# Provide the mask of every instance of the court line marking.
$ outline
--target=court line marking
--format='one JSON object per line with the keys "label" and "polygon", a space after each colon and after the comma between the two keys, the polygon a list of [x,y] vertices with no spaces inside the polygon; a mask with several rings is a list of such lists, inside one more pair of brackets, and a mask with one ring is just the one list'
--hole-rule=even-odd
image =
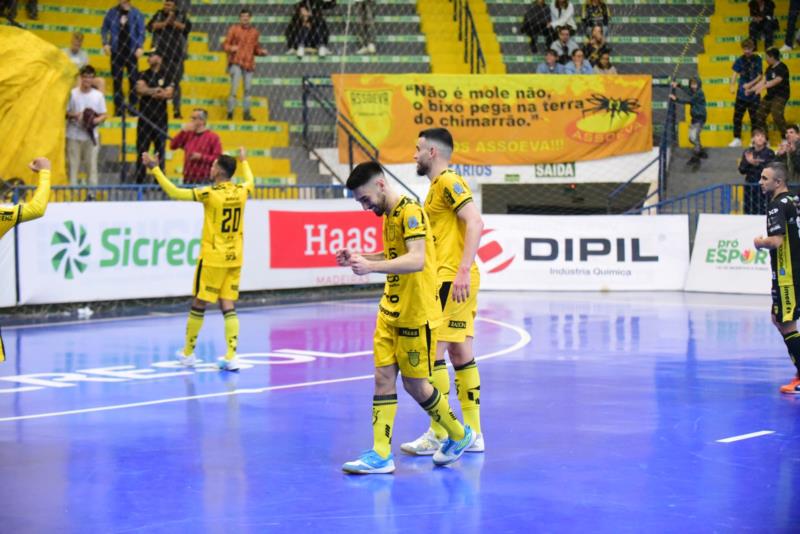
{"label": "court line marking", "polygon": [[766,430],[759,431],[740,435],[722,439],[716,440],[719,443],[730,443],[772,434],[776,431]]}
{"label": "court line marking", "polygon": [[[374,374],[359,376],[272,386],[260,388],[246,388],[230,391],[161,399],[123,404],[45,413],[0,418],[0,422],[8,422],[37,419],[124,409],[211,398],[233,396],[243,394],[259,394],[265,392],[316,386],[372,379]],[[476,357],[476,362],[495,358],[517,351],[531,342],[531,335],[523,329],[514,325],[486,318],[476,318],[476,320],[486,322],[512,330],[521,337],[517,342],[510,346],[488,354]]]}

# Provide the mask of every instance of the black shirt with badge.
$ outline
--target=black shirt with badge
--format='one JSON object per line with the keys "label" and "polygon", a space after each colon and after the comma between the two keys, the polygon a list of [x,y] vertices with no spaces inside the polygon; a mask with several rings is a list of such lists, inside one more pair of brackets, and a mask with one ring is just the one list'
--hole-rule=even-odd
{"label": "black shirt with badge", "polygon": [[782,61],[768,67],[765,72],[765,76],[767,83],[773,80],[777,77],[781,77],[781,82],[774,86],[767,89],[766,99],[781,98],[788,100],[790,96],[790,76],[788,68]]}
{"label": "black shirt with badge", "polygon": [[154,24],[164,22],[169,19],[169,12],[162,9],[155,14],[147,24],[147,30],[153,33],[153,47],[160,51],[163,57],[170,57],[181,58],[185,53],[185,48],[186,38],[191,31],[191,24],[184,12],[179,10],[175,10],[174,21],[185,25],[185,30],[180,30],[171,24],[160,30],[154,30]]}
{"label": "black shirt with badge", "polygon": [[797,218],[798,214],[793,195],[785,191],[770,201],[767,212],[767,236],[784,236],[783,243],[776,249],[770,250],[771,265],[773,276],[773,287],[793,285],[800,285],[800,231]]}
{"label": "black shirt with badge", "polygon": [[[164,130],[168,129],[167,99],[160,99],[145,95],[141,95],[139,101],[139,112]],[[169,87],[174,87],[173,81],[169,78],[167,70],[162,65],[157,72],[151,68],[142,72],[139,79],[144,81],[148,88],[161,88],[166,90]],[[144,122],[140,120],[140,124]]]}

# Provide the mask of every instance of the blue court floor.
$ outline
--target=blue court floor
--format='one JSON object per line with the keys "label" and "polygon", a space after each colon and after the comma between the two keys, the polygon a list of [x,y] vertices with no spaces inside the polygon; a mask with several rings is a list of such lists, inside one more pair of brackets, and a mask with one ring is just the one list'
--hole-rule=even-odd
{"label": "blue court floor", "polygon": [[[371,341],[376,301],[362,300],[240,310],[240,351],[249,365],[239,373],[220,373],[211,364],[188,372],[171,361],[182,342],[185,314],[2,329],[9,359],[0,368],[0,533],[102,532],[139,533],[383,532],[498,533],[509,532],[798,532],[800,521],[800,398],[781,396],[776,389],[794,373],[782,341],[769,321],[767,298],[674,293],[580,294],[483,292],[475,341],[482,381],[482,411],[487,453],[469,454],[450,468],[434,468],[430,459],[402,455],[399,444],[420,434],[428,426],[422,410],[402,391],[394,435],[396,474],[360,477],[342,474],[340,465],[371,446]],[[209,362],[225,351],[220,312],[208,312],[197,354]]]}

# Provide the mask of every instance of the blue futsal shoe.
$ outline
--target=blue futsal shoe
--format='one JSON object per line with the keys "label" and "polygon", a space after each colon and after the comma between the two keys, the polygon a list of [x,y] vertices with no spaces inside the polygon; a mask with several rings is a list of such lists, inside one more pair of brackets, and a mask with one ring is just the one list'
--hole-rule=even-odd
{"label": "blue futsal shoe", "polygon": [[395,465],[393,460],[393,456],[390,452],[389,457],[384,459],[374,450],[368,450],[355,460],[345,463],[342,467],[343,471],[353,474],[382,474],[393,473],[395,470]]}
{"label": "blue futsal shoe", "polygon": [[478,436],[468,425],[464,425],[465,433],[463,440],[455,441],[448,437],[442,443],[440,447],[433,456],[433,463],[438,466],[443,466],[451,464],[458,460],[466,450],[474,445]]}

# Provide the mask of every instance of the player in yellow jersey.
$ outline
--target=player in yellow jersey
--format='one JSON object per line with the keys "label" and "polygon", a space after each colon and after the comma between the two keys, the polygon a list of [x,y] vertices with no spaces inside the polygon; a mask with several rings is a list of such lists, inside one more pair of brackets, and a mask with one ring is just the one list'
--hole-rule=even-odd
{"label": "player in yellow jersey", "polygon": [[[438,340],[432,382],[445,396],[449,394],[450,382],[445,359],[446,351],[455,370],[455,382],[464,420],[476,433],[476,442],[466,452],[483,452],[485,448],[480,419],[480,379],[473,352],[474,322],[477,310],[477,297],[480,281],[480,276],[475,260],[483,227],[483,222],[468,185],[462,177],[449,168],[454,145],[450,132],[442,128],[434,128],[420,132],[414,158],[417,164],[417,173],[430,179],[431,183],[425,204],[435,242],[438,264],[437,277],[440,299],[443,309],[443,324],[435,335]],[[438,449],[447,432],[433,420],[429,429],[415,440],[401,445],[403,452],[418,455],[431,455]]]}
{"label": "player in yellow jersey", "polygon": [[[50,194],[50,176],[51,164],[47,158],[41,157],[35,159],[29,164],[29,168],[39,175],[39,182],[32,199],[30,203],[22,203],[11,206],[0,206],[0,238],[18,224],[42,217],[46,210]],[[0,362],[5,361],[6,357],[1,332],[0,335]]]}
{"label": "player in yellow jersey", "polygon": [[418,203],[398,193],[387,181],[380,166],[373,162],[358,164],[345,184],[363,208],[383,217],[383,253],[364,255],[347,249],[336,252],[338,265],[350,266],[355,274],[387,273],[383,296],[380,301],[374,338],[375,388],[373,403],[373,448],[356,459],[343,465],[343,471],[358,474],[392,473],[395,469],[391,447],[392,430],[397,407],[396,381],[399,370],[406,390],[448,433],[440,449],[432,456],[435,465],[446,465],[456,461],[475,440],[475,435],[469,426],[462,426],[450,408],[448,400],[429,381],[434,347],[433,332],[441,320],[441,310],[436,289],[436,260],[434,243],[424,211]]}
{"label": "player in yellow jersey", "polygon": [[240,148],[240,157],[245,178],[244,184],[235,184],[231,181],[236,169],[236,159],[223,154],[212,163],[211,175],[214,185],[191,189],[179,188],[167,179],[159,167],[157,158],[143,153],[142,162],[151,169],[162,188],[172,199],[203,202],[204,208],[204,220],[199,261],[196,268],[193,286],[193,300],[187,321],[185,345],[177,356],[186,367],[193,367],[196,362],[194,351],[207,304],[218,302],[224,318],[227,353],[219,362],[220,370],[239,371],[239,364],[236,355],[239,330],[239,323],[234,306],[239,294],[240,275],[243,258],[243,232],[244,210],[248,196],[254,194],[254,179],[246,158],[245,149]]}

